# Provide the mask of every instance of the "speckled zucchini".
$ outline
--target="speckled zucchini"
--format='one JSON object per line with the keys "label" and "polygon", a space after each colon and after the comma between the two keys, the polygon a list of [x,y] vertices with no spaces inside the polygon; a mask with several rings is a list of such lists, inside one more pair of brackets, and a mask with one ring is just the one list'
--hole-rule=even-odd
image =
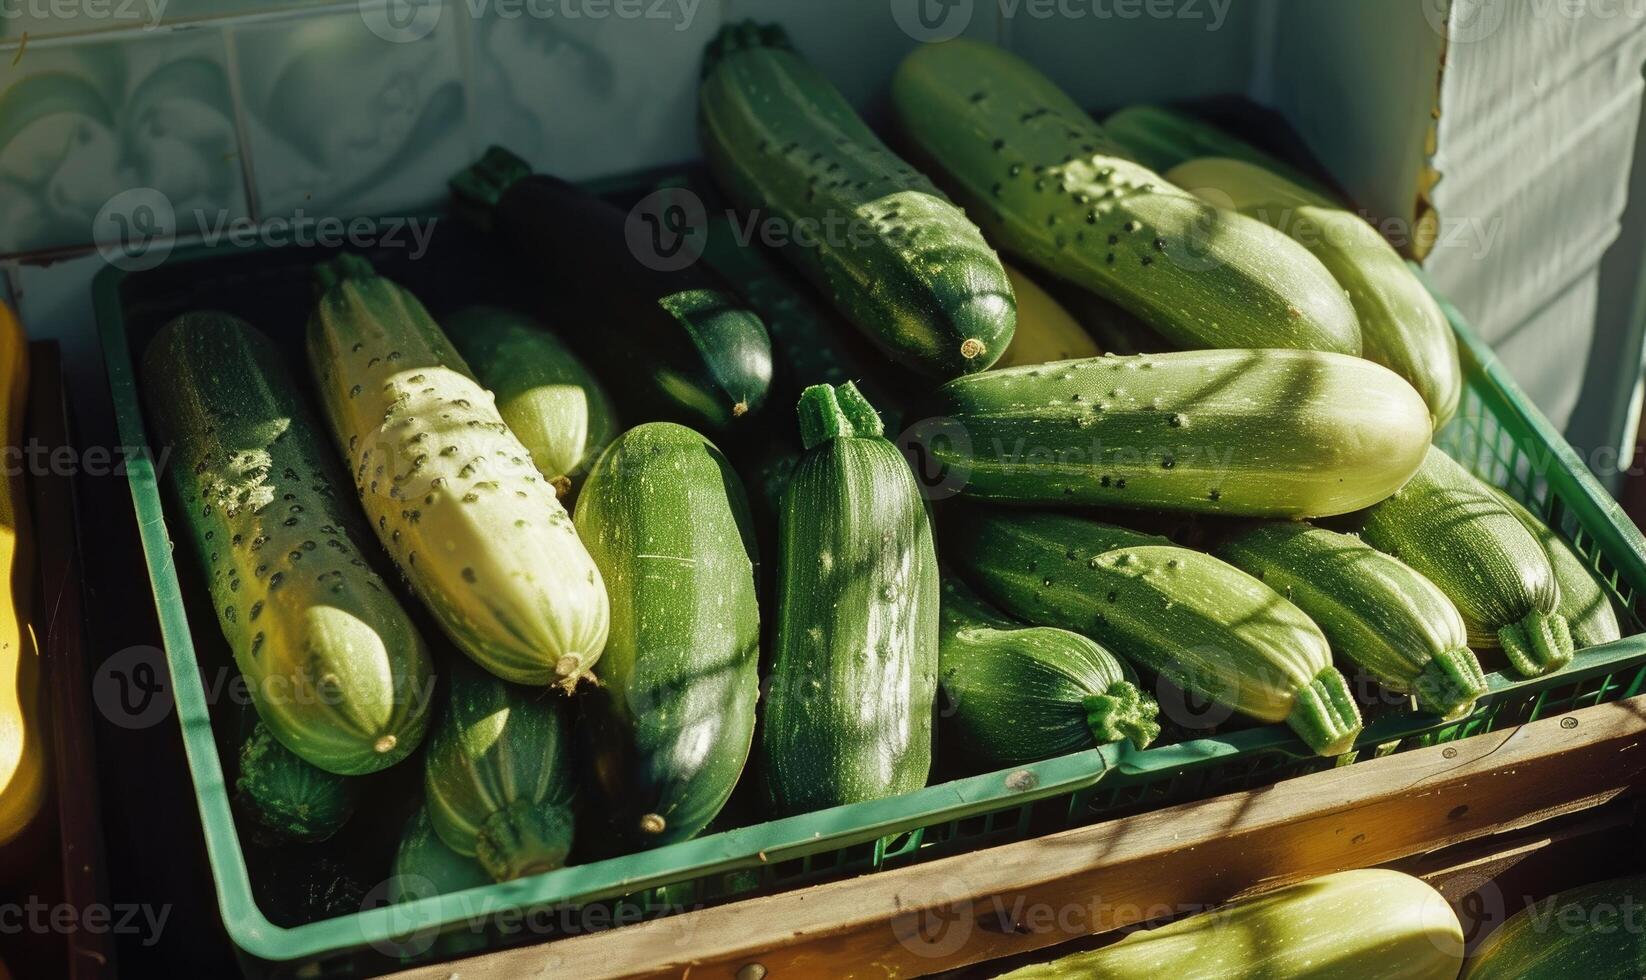
{"label": "speckled zucchini", "polygon": [[1027,62],[995,46],[967,39],[918,46],[900,65],[893,80],[893,101],[903,131],[994,243],[1034,266],[1112,299],[1181,348],[1282,347],[1359,354],[1362,347],[1354,309],[1326,269],[1302,247],[1260,221],[1207,205],[1126,156],[1073,101]]}
{"label": "speckled zucchini", "polygon": [[1546,897],[1519,910],[1477,945],[1463,972],[1462,980],[1631,980],[1646,975],[1646,934],[1640,927],[1638,917],[1646,896],[1646,876],[1635,875],[1577,887]]}
{"label": "speckled zucchini", "polygon": [[786,255],[846,316],[895,359],[933,377],[946,378],[987,368],[999,358],[1011,341],[1016,316],[1012,288],[998,259],[969,218],[921,174],[895,155],[859,118],[838,90],[795,52],[782,28],[744,23],[725,27],[706,52],[699,104],[699,130],[707,161],[721,187],[739,209],[782,221],[791,233]]}
{"label": "speckled zucchini", "polygon": [[315,268],[318,300],[308,326],[308,355],[337,445],[347,460],[363,505],[386,549],[445,631],[469,657],[504,679],[525,684],[560,683],[570,688],[588,674],[605,643],[609,616],[605,589],[552,486],[534,468],[530,454],[499,416],[492,393],[485,390],[415,295],[375,273],[367,260],[346,254]]}
{"label": "speckled zucchini", "polygon": [[327,772],[302,760],[283,746],[264,723],[256,722],[240,748],[235,786],[237,802],[261,832],[275,841],[316,842],[326,840],[342,829],[354,812],[360,795],[358,778]]}
{"label": "speckled zucchini", "polygon": [[1094,641],[1070,630],[1029,626],[1011,620],[992,608],[955,576],[945,575],[942,594],[939,681],[943,695],[943,750],[970,765],[989,768],[1019,765],[1127,739],[1136,749],[1146,748],[1159,734],[1158,705],[1136,687],[1129,667]]}
{"label": "speckled zucchini", "polygon": [[1214,557],[1166,543],[1166,539],[1071,516],[970,506],[945,513],[945,554],[980,592],[1004,611],[1026,622],[1080,631],[1135,664],[1165,678],[1180,688],[1264,722],[1286,722],[1317,753],[1327,757],[1349,751],[1361,729],[1360,714],[1343,677],[1333,666],[1327,639],[1304,613],[1264,583]]}
{"label": "speckled zucchini", "polygon": [[1421,464],[1430,436],[1429,410],[1411,387],[1388,370],[1357,357],[1295,350],[1218,350],[1089,359],[999,370],[952,380],[929,401],[929,413],[952,422],[926,449],[933,459],[966,476],[965,494],[1006,502],[1080,504],[1290,518],[1343,514],[1374,504],[1397,490]]}
{"label": "speckled zucchini", "polygon": [[1528,677],[1556,671],[1570,661],[1574,647],[1566,618],[1559,614],[1560,589],[1543,547],[1490,489],[1439,449],[1431,447],[1419,471],[1400,491],[1353,521],[1365,540],[1379,550],[1399,558],[1432,581],[1452,600],[1464,618],[1471,647],[1501,647],[1515,670]]}
{"label": "speckled zucchini", "polygon": [[1002,368],[1095,356],[1104,353],[1077,320],[1049,293],[1020,270],[1008,265],[1006,270],[1016,296],[1018,313],[1016,329],[1011,343],[995,367]]}
{"label": "speckled zucchini", "polygon": [[1132,158],[1157,173],[1165,174],[1174,167],[1200,158],[1217,157],[1240,160],[1277,174],[1307,192],[1318,205],[1336,206],[1336,194],[1325,185],[1271,154],[1229,134],[1225,130],[1188,113],[1156,105],[1138,104],[1118,109],[1102,120],[1102,130]]}
{"label": "speckled zucchini", "polygon": [[781,514],[777,618],[770,682],[760,742],[768,800],[777,814],[786,815],[910,792],[926,785],[931,761],[931,726],[938,666],[939,576],[928,513],[905,459],[882,435],[880,420],[852,384],[807,388],[799,403],[800,428],[806,451],[788,486]]}
{"label": "speckled zucchini", "polygon": [[629,429],[600,457],[580,495],[574,520],[602,573],[611,601],[614,621],[602,659],[602,684],[579,698],[585,752],[605,813],[620,838],[645,847],[691,839],[705,828],[727,802],[749,756],[756,719],[760,627],[756,596],[757,552],[748,506],[739,480],[717,448],[694,430],[660,421]]}
{"label": "speckled zucchini", "polygon": [[1455,413],[1461,396],[1462,374],[1454,331],[1438,303],[1395,249],[1362,217],[1339,207],[1318,203],[1308,191],[1255,165],[1235,160],[1211,158],[1192,161],[1167,172],[1166,179],[1220,207],[1230,207],[1279,229],[1309,250],[1342,285],[1355,309],[1360,326],[1364,357],[1391,369],[1412,384],[1429,404],[1437,432]]}
{"label": "speckled zucchini", "polygon": [[145,351],[141,374],[149,423],[176,455],[164,476],[179,505],[180,520],[175,523],[206,575],[218,622],[262,719],[281,743],[313,766],[339,774],[363,774],[384,768],[406,757],[420,743],[428,726],[433,666],[424,642],[392,591],[365,559],[377,550],[353,506],[322,429],[298,396],[298,385],[270,340],[242,321],[223,313],[190,313],[164,326]]}
{"label": "speckled zucchini", "polygon": [[444,327],[452,342],[482,384],[494,393],[498,412],[513,433],[530,452],[537,469],[555,488],[558,496],[564,498],[620,430],[613,405],[604,390],[582,361],[542,325],[519,313],[490,307],[471,307],[447,318]]}
{"label": "speckled zucchini", "polygon": [[430,821],[442,841],[459,855],[473,856],[495,881],[505,881],[562,867],[572,847],[574,828],[574,781],[566,720],[570,698],[555,688],[531,688],[509,684],[464,662],[454,661],[447,672],[447,708],[433,735],[425,759],[425,793]]}
{"label": "speckled zucchini", "polygon": [[1494,487],[1492,489],[1504,505],[1543,546],[1558,584],[1560,593],[1559,614],[1566,618],[1575,648],[1579,649],[1611,642],[1620,638],[1622,631],[1610,596],[1591,570],[1591,566],[1560,536],[1513,498]]}
{"label": "speckled zucchini", "polygon": [[1353,536],[1302,523],[1267,523],[1242,531],[1219,545],[1214,554],[1265,582],[1305,612],[1319,626],[1336,654],[1354,663],[1392,692],[1415,695],[1419,708],[1450,718],[1468,714],[1486,689],[1486,680],[1475,654],[1467,647],[1467,630],[1454,604],[1434,585],[1418,573]]}

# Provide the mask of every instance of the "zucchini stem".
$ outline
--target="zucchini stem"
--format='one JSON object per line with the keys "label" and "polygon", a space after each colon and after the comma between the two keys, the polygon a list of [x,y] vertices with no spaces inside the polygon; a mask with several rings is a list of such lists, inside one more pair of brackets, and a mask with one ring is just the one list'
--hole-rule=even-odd
{"label": "zucchini stem", "polygon": [[767,48],[788,51],[794,51],[793,45],[784,28],[774,24],[762,25],[752,20],[745,20],[738,23],[725,26],[706,48],[702,66],[702,76],[706,77],[728,56],[741,52]]}
{"label": "zucchini stem", "polygon": [[1312,681],[1297,692],[1293,708],[1285,721],[1319,756],[1339,756],[1351,748],[1362,727],[1361,715],[1344,678],[1334,667],[1328,666],[1318,673]]}
{"label": "zucchini stem", "polygon": [[797,409],[803,446],[808,450],[824,442],[842,438],[871,438],[883,436],[883,426],[878,415],[852,382],[848,381],[836,387],[825,384],[809,386],[802,392]]}
{"label": "zucchini stem", "polygon": [[478,161],[452,177],[448,182],[456,208],[464,217],[483,230],[490,230],[492,212],[511,187],[531,174],[530,164],[501,146],[490,146]]}
{"label": "zucchini stem", "polygon": [[336,285],[350,279],[372,279],[378,274],[369,259],[354,253],[344,252],[329,260],[316,265],[310,272],[316,296],[322,295]]}
{"label": "zucchini stem", "polygon": [[1574,652],[1574,647],[1568,623],[1562,615],[1534,610],[1518,623],[1503,627],[1498,634],[1499,642],[1512,667],[1523,677],[1536,677],[1556,671],[1570,663]]}
{"label": "zucchini stem", "polygon": [[1477,698],[1487,691],[1486,679],[1476,656],[1466,645],[1440,653],[1428,662],[1412,685],[1419,708],[1450,720],[1456,720],[1472,711]]}
{"label": "zucchini stem", "polygon": [[563,866],[571,848],[573,832],[573,820],[568,809],[562,806],[541,804],[525,799],[516,799],[492,814],[482,823],[475,836],[475,856],[484,869],[498,882],[553,870]]}
{"label": "zucchini stem", "polygon": [[1128,739],[1135,749],[1143,750],[1159,736],[1161,729],[1156,720],[1159,711],[1158,704],[1146,696],[1132,683],[1123,680],[1112,683],[1105,693],[1086,696],[1082,702],[1087,712],[1088,723],[1098,745],[1105,745]]}

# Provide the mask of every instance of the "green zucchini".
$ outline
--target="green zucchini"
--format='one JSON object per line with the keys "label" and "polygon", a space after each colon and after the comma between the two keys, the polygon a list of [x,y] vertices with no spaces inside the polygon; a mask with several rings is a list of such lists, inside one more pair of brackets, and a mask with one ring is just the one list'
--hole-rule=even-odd
{"label": "green zucchini", "polygon": [[1013,287],[1017,302],[1018,316],[1016,330],[1011,344],[995,366],[1002,368],[1101,355],[1103,351],[1069,311],[1064,308],[1047,290],[1024,273],[1008,265],[1006,271]]}
{"label": "green zucchini", "polygon": [[1429,410],[1409,385],[1379,365],[1343,355],[1287,350],[1220,350],[1098,358],[1000,370],[950,381],[930,400],[930,414],[949,420],[948,434],[963,430],[967,437],[936,440],[925,448],[934,460],[967,476],[964,493],[998,501],[1078,504],[1292,518],[1342,514],[1372,505],[1396,491],[1420,465],[1430,436]]}
{"label": "green zucchini", "polygon": [[718,432],[745,428],[761,414],[772,378],[772,349],[764,324],[686,251],[698,229],[690,227],[666,243],[629,237],[646,233],[648,218],[668,225],[649,229],[657,236],[673,235],[674,203],[657,213],[628,211],[555,177],[532,174],[526,162],[495,145],[476,163],[450,181],[457,208],[500,241],[519,274],[538,284],[539,312],[549,324],[577,324],[560,334],[610,386],[627,418],[646,421],[666,419]]}
{"label": "green zucchini", "polygon": [[315,268],[319,297],[308,326],[308,353],[335,440],[349,463],[363,505],[386,549],[445,631],[468,656],[503,678],[525,684],[563,683],[569,689],[588,673],[605,643],[609,616],[605,589],[552,486],[535,470],[529,453],[499,415],[492,394],[484,389],[415,296],[376,274],[366,260],[347,254]]}
{"label": "green zucchini", "polygon": [[1566,618],[1559,614],[1560,590],[1545,550],[1490,489],[1439,449],[1431,447],[1419,471],[1399,492],[1356,518],[1359,532],[1370,545],[1405,562],[1435,584],[1453,601],[1465,621],[1470,645],[1478,648],[1501,647],[1514,669],[1528,678],[1560,669],[1572,659],[1573,643]]}
{"label": "green zucchini", "polygon": [[447,673],[447,710],[433,733],[425,760],[425,797],[431,823],[442,841],[459,855],[474,857],[495,881],[504,881],[563,867],[574,840],[574,778],[567,736],[568,696],[554,688],[530,688],[508,683],[456,659]]}
{"label": "green zucchini", "polygon": [[1102,352],[1120,355],[1166,352],[1177,349],[1136,316],[1100,295],[1063,281],[1048,281],[1045,288],[1076,320],[1085,332],[1092,337]]}
{"label": "green zucchini", "polygon": [[1466,627],[1454,604],[1432,583],[1403,563],[1378,551],[1356,537],[1300,523],[1268,523],[1242,531],[1219,546],[1214,554],[1273,587],[1315,621],[1337,654],[1353,662],[1390,691],[1414,695],[1420,708],[1451,719],[1467,715],[1488,686],[1479,662],[1467,645]]}
{"label": "green zucchini", "polygon": [[1608,592],[1591,570],[1591,566],[1559,535],[1513,498],[1494,487],[1494,491],[1504,505],[1543,546],[1559,586],[1560,595],[1559,614],[1566,618],[1575,648],[1579,649],[1616,641],[1623,634]]}
{"label": "green zucchini", "polygon": [[1002,980],[1318,980],[1456,980],[1464,950],[1461,924],[1443,896],[1420,879],[1383,868],[1340,872],[1243,900],[1221,909],[1193,915],[1158,928],[1134,932],[1113,945],[1003,974]]}
{"label": "green zucchini", "polygon": [[1218,157],[1244,161],[1278,175],[1296,185],[1322,206],[1336,206],[1336,194],[1325,185],[1269,153],[1229,134],[1225,131],[1190,114],[1161,106],[1138,104],[1118,109],[1102,120],[1102,130],[1132,158],[1157,173],[1165,174],[1175,167],[1200,158]]}
{"label": "green zucchini", "polygon": [[1646,975],[1646,936],[1638,916],[1646,898],[1646,876],[1631,876],[1584,886],[1549,896],[1522,909],[1487,936],[1469,959],[1461,980],[1637,980]]}
{"label": "green zucchini", "polygon": [[995,46],[967,39],[918,46],[896,70],[892,97],[903,131],[994,243],[1038,268],[1107,297],[1139,317],[1174,344],[1183,348],[1282,347],[1360,354],[1361,344],[1354,310],[1326,269],[1303,248],[1257,220],[1208,206],[1129,158],[1071,99],[1027,62]]}
{"label": "green zucchini", "polygon": [[352,775],[380,770],[406,757],[421,742],[428,725],[433,664],[423,640],[389,587],[366,561],[375,551],[351,501],[338,498],[336,488],[347,488],[323,432],[299,397],[297,385],[271,342],[247,323],[223,313],[191,313],[169,322],[146,348],[141,372],[150,423],[178,460],[164,474],[180,506],[181,528],[206,574],[218,621],[261,717],[280,742],[307,762],[329,772]]}
{"label": "green zucchini", "polygon": [[241,808],[265,835],[276,841],[318,842],[330,838],[345,825],[354,812],[360,795],[358,777],[334,774],[310,765],[283,746],[263,722],[257,721],[240,748],[235,790]]}
{"label": "green zucchini", "polygon": [[406,825],[394,859],[387,900],[394,904],[486,886],[492,883],[492,878],[474,858],[459,854],[446,845],[435,832],[426,806],[420,806]]}
{"label": "green zucchini", "polygon": [[761,751],[769,803],[780,816],[910,792],[925,786],[931,762],[931,728],[938,664],[939,576],[928,513],[909,467],[895,446],[885,440],[875,411],[850,382],[835,388],[817,385],[803,392],[798,409],[805,453],[788,485],[781,514],[778,607],[770,690],[764,711]]}
{"label": "green zucchini", "polygon": [[1438,303],[1396,250],[1363,217],[1336,206],[1318,204],[1309,192],[1257,166],[1236,160],[1212,158],[1192,161],[1167,172],[1167,179],[1218,206],[1230,207],[1281,230],[1311,252],[1343,287],[1356,311],[1361,331],[1363,356],[1394,371],[1414,386],[1430,407],[1437,432],[1455,413],[1461,396],[1462,374],[1454,331]]}
{"label": "green zucchini", "polygon": [[897,361],[938,379],[986,369],[998,359],[1012,340],[1016,314],[1012,289],[1003,268],[975,225],[925,177],[896,156],[858,117],[839,91],[795,52],[781,28],[744,23],[725,27],[707,51],[699,102],[699,129],[708,164],[722,188],[738,209],[782,222],[791,233],[786,253],[801,272],[831,298],[841,312]]}
{"label": "green zucchini", "polygon": [[968,506],[946,522],[945,554],[987,598],[1011,615],[1026,622],[1078,631],[1180,688],[1264,722],[1286,722],[1321,756],[1348,752],[1361,728],[1360,714],[1343,676],[1332,666],[1330,648],[1318,627],[1300,610],[1262,582],[1212,556],[1168,544],[1162,538],[1070,516]]}
{"label": "green zucchini", "polygon": [[494,393],[499,415],[530,453],[536,467],[563,499],[620,430],[613,407],[603,388],[578,357],[539,324],[521,314],[494,308],[472,307],[447,318],[445,326],[455,347],[473,370],[478,380]]}
{"label": "green zucchini", "polygon": [[1095,641],[1072,631],[1015,623],[993,609],[955,576],[943,577],[939,682],[944,696],[944,747],[969,763],[995,768],[1018,765],[1125,740],[1141,750],[1159,736],[1158,705],[1135,686],[1129,668]]}
{"label": "green zucchini", "polygon": [[694,837],[712,821],[728,800],[749,756],[756,717],[760,628],[756,596],[757,552],[748,505],[739,480],[715,445],[691,429],[660,421],[628,430],[600,457],[579,497],[575,524],[599,566],[610,597],[614,619],[602,662],[602,684],[580,698],[582,728],[594,781],[621,838],[650,846]]}

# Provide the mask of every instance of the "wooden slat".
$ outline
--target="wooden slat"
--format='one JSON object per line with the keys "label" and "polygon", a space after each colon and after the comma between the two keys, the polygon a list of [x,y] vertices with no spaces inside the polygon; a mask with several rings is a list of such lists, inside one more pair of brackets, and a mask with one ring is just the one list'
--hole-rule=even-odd
{"label": "wooden slat", "polygon": [[1348,868],[1378,865],[1605,804],[1637,786],[1646,767],[1646,702],[1644,696],[1454,743],[1360,763],[1253,790],[924,864],[540,945],[517,948],[399,974],[409,980],[512,980],[523,976],[740,978],[916,976],[1016,954],[1174,913],[1202,909],[1251,893]]}

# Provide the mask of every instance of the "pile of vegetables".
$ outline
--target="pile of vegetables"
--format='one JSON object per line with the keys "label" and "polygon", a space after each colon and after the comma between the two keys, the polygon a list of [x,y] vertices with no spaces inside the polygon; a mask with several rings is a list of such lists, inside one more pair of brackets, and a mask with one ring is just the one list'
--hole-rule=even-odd
{"label": "pile of vegetables", "polygon": [[[776,28],[734,25],[707,52],[700,98],[701,140],[718,188],[695,188],[710,203],[795,224],[847,218],[851,233],[762,252],[717,214],[703,231],[702,260],[678,267],[635,247],[628,213],[495,148],[451,182],[458,210],[494,237],[541,302],[529,310],[480,305],[436,320],[415,293],[351,254],[317,265],[304,379],[252,325],[209,310],[177,317],[149,345],[141,369],[150,424],[176,454],[167,478],[182,531],[256,706],[244,729],[237,795],[251,825],[283,841],[329,837],[361,802],[359,779],[400,763],[424,770],[394,870],[452,890],[690,838],[713,826],[741,783],[776,817],[910,792],[928,784],[935,762],[979,772],[1122,741],[1139,750],[1161,737],[1160,690],[1184,690],[1258,722],[1286,722],[1316,754],[1352,751],[1363,723],[1346,669],[1438,716],[1466,716],[1487,687],[1478,651],[1533,677],[1620,633],[1605,589],[1553,531],[1430,445],[1458,403],[1461,374],[1448,324],[1410,271],[1363,221],[1253,150],[1188,118],[1142,107],[1113,128],[1096,123],[1035,69],[997,48],[964,39],[920,47],[898,70],[891,94],[912,164],[894,154]],[[1388,878],[1344,879],[1303,896],[1329,914],[1345,890],[1412,887]],[[1199,520],[1197,547],[1152,532],[1161,512]],[[933,500],[910,461],[959,499]]]}

